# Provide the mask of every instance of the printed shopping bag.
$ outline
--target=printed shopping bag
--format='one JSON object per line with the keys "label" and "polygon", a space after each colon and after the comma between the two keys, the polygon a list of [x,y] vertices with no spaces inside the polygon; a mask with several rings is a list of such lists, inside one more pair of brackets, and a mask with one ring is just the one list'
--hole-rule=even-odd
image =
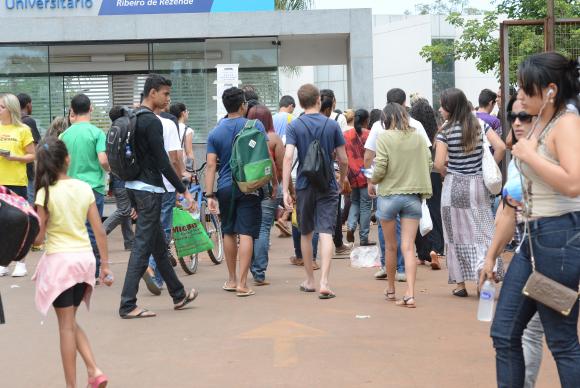
{"label": "printed shopping bag", "polygon": [[172,229],[175,246],[178,257],[185,257],[205,251],[210,250],[214,248],[213,242],[209,237],[200,221],[196,219],[188,212],[178,208],[173,208],[173,225]]}

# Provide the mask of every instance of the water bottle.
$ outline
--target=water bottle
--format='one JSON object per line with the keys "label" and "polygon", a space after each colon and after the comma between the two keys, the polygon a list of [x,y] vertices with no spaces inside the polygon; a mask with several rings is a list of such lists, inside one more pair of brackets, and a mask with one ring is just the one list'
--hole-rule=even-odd
{"label": "water bottle", "polygon": [[126,144],[125,149],[125,154],[126,158],[131,158],[132,154],[132,152],[129,144]]}
{"label": "water bottle", "polygon": [[191,207],[191,204],[189,200],[188,200],[183,196],[179,196],[179,201],[181,205],[182,209],[187,210]]}
{"label": "water bottle", "polygon": [[366,178],[371,179],[374,171],[374,168],[371,166],[369,169],[361,168],[361,170],[360,170]]}
{"label": "water bottle", "polygon": [[493,315],[493,309],[496,289],[492,282],[487,279],[484,283],[480,292],[480,298],[477,317],[479,321],[488,322],[492,321]]}

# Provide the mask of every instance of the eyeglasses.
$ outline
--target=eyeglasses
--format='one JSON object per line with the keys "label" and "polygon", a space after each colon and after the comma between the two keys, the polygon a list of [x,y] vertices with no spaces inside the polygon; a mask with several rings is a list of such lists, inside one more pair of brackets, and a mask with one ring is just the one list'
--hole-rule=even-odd
{"label": "eyeglasses", "polygon": [[514,123],[516,119],[519,119],[521,123],[530,123],[535,116],[527,113],[523,111],[518,113],[515,113],[510,111],[507,115],[507,118],[510,123]]}

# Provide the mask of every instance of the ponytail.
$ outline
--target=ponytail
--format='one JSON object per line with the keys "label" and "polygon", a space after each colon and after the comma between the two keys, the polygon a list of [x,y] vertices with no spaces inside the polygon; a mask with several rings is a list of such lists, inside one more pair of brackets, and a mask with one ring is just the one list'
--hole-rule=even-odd
{"label": "ponytail", "polygon": [[66,171],[66,160],[68,153],[66,146],[62,141],[54,137],[50,136],[45,138],[38,144],[36,152],[35,192],[37,193],[42,188],[45,193],[43,207],[48,214],[49,191],[49,187],[53,185],[57,182],[59,174]]}
{"label": "ponytail", "polygon": [[354,127],[356,131],[356,132],[359,136],[362,134],[363,124],[368,120],[369,120],[370,116],[368,111],[364,109],[359,109],[355,112],[354,121]]}

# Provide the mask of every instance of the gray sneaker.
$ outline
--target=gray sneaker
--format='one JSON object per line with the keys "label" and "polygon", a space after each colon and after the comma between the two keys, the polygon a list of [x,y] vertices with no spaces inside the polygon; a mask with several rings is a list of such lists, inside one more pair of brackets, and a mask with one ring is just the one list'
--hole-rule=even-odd
{"label": "gray sneaker", "polygon": [[385,268],[381,268],[379,271],[374,274],[375,279],[379,280],[386,279],[387,279],[387,274]]}
{"label": "gray sneaker", "polygon": [[396,281],[401,282],[406,282],[407,280],[406,274],[404,273],[397,272],[395,277]]}

